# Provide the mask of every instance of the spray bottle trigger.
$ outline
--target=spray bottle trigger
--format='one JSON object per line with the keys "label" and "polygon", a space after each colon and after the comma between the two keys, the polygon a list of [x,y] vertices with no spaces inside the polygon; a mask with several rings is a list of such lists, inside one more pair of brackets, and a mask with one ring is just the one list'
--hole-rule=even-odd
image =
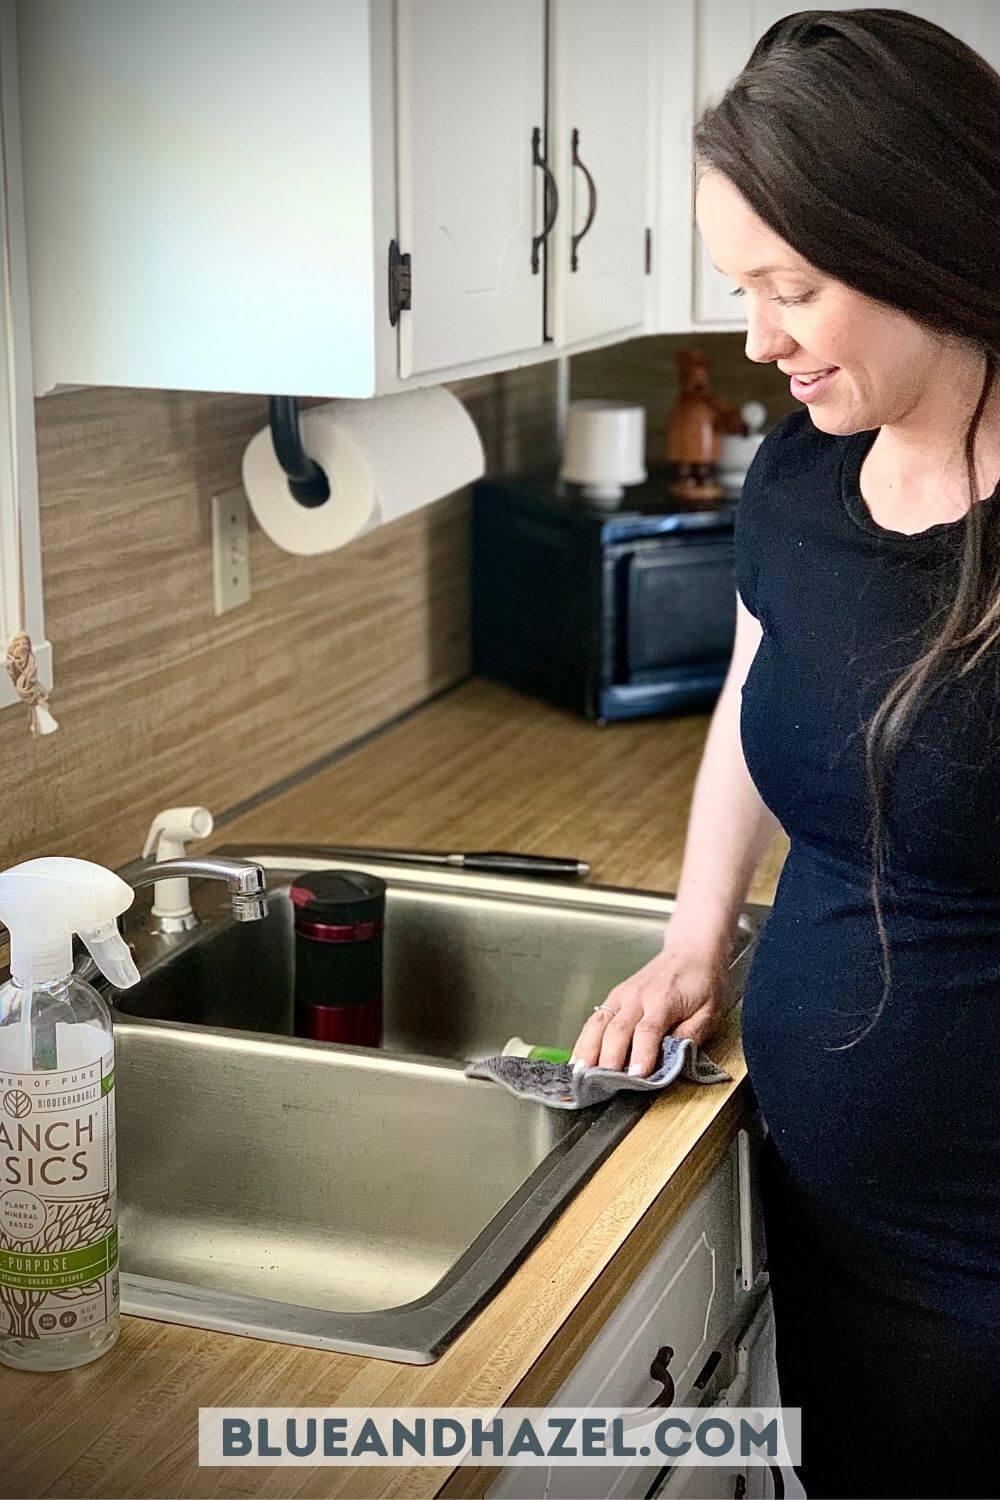
{"label": "spray bottle trigger", "polygon": [[112,985],[119,989],[129,988],[138,983],[141,976],[136,966],[130,950],[118,930],[116,922],[112,920],[93,931],[79,934],[95,963]]}

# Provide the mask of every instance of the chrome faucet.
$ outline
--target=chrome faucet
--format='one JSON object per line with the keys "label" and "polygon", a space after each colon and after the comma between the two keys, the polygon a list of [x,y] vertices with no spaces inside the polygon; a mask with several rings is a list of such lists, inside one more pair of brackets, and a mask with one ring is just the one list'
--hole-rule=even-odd
{"label": "chrome faucet", "polygon": [[[256,921],[266,916],[268,909],[265,874],[262,866],[247,861],[210,855],[164,859],[146,858],[134,861],[117,871],[118,875],[136,890],[165,879],[198,877],[223,881],[228,885],[233,915],[237,921]],[[197,919],[191,915],[178,926],[178,919],[165,919],[151,916],[147,927],[150,932],[162,934],[185,930],[197,925]]]}
{"label": "chrome faucet", "polygon": [[[136,890],[167,878],[199,877],[224,881],[228,886],[233,915],[237,921],[256,921],[268,916],[268,903],[264,870],[260,865],[243,860],[207,855],[161,860],[146,858],[136,860],[116,871],[120,878]],[[186,918],[159,918],[150,914],[146,929],[147,936],[174,942],[185,932],[198,925],[198,919],[190,912]],[[89,953],[77,958],[74,971],[88,982],[101,975]],[[120,920],[123,935],[127,937],[124,914]]]}

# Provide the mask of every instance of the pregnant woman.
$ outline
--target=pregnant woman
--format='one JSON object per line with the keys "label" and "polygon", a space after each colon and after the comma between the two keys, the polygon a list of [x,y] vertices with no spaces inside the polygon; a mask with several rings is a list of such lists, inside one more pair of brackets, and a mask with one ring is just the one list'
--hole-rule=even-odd
{"label": "pregnant woman", "polygon": [[737,631],[732,664],[712,720],[694,794],[676,909],[659,954],[611,992],[580,1033],[573,1054],[583,1062],[650,1073],[663,1034],[709,1039],[735,998],[727,975],[731,933],[755,868],[780,824],[791,845],[749,974],[741,1018],[749,1073],[769,1132],[763,1160],[764,1208],[783,1404],[802,1408],[802,1484],[813,1497],[1000,1496],[1000,378],[1000,75],[949,33],[901,10],[800,11],[771,26],[726,94],[696,125],[698,227],[714,262],[747,301],[747,358],[781,368],[801,405],[769,432],[748,473],[736,520]]}

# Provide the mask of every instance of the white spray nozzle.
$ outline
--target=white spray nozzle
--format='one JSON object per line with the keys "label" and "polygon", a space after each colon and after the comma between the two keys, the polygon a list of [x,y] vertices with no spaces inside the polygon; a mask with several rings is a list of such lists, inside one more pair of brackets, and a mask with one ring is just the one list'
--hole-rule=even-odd
{"label": "white spray nozzle", "polygon": [[158,860],[183,856],[186,842],[206,837],[213,831],[214,823],[211,813],[206,807],[165,808],[152,820],[143,850],[144,857],[155,856]]}
{"label": "white spray nozzle", "polygon": [[121,878],[98,864],[69,857],[46,857],[23,862],[0,874],[0,919],[10,932],[12,977],[22,985],[49,982],[68,977],[73,970],[72,934],[79,933],[102,972],[118,989],[133,986],[140,977],[128,948],[118,931],[114,920],[131,906],[135,891]]}
{"label": "white spray nozzle", "polygon": [[[184,857],[187,841],[207,837],[214,829],[214,820],[208,808],[197,807],[166,808],[157,814],[150,826],[143,851],[145,857],[153,856],[158,861]],[[188,879],[175,877],[155,882],[152,915],[157,918],[170,920],[179,925],[188,925],[193,918]]]}

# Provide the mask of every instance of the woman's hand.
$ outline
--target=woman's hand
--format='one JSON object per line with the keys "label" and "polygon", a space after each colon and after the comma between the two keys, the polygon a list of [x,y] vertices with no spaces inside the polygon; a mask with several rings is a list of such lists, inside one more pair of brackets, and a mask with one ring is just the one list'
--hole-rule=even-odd
{"label": "woman's hand", "polygon": [[599,1066],[622,1071],[628,1059],[628,1072],[647,1077],[657,1065],[663,1036],[669,1034],[701,1044],[719,1029],[723,1019],[738,999],[732,984],[727,960],[716,953],[677,939],[672,943],[666,939],[662,950],[637,972],[610,991],[601,1009],[594,1011],[577,1037],[570,1060],[575,1066]]}

